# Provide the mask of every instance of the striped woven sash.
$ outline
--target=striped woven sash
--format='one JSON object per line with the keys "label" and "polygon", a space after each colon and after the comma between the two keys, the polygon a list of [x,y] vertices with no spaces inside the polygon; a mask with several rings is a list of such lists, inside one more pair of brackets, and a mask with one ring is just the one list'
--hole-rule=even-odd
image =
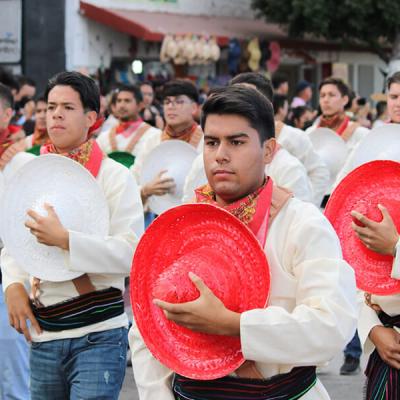
{"label": "striped woven sash", "polygon": [[[366,400],[376,400],[380,399],[391,400],[400,400],[400,371],[391,367],[382,360],[376,348],[373,353],[370,355],[365,373],[367,377]],[[391,317],[383,312],[379,312],[379,319],[385,327],[396,327],[400,328],[400,315]]]}
{"label": "striped woven sash", "polygon": [[33,312],[39,324],[43,330],[50,331],[58,331],[79,328],[110,319],[124,313],[124,303],[121,290],[112,287],[103,290],[95,291],[75,297],[71,299],[45,307],[37,307],[34,303],[31,304]]}
{"label": "striped woven sash", "polygon": [[173,390],[176,400],[264,400],[294,400],[299,399],[315,385],[317,379],[315,367],[297,367],[288,373],[277,375],[267,380],[226,377],[209,381],[194,380],[186,378],[176,374],[173,383]]}

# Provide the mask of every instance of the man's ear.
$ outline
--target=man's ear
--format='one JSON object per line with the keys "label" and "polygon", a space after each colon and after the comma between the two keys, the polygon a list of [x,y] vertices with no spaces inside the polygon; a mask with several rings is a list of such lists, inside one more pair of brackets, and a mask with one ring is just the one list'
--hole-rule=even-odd
{"label": "man's ear", "polygon": [[199,110],[199,106],[200,108],[199,104],[198,104],[195,102],[193,102],[192,105],[192,115],[194,118],[197,114]]}
{"label": "man's ear", "polygon": [[97,118],[97,112],[93,111],[87,111],[86,114],[87,128],[89,128],[96,122]]}
{"label": "man's ear", "polygon": [[264,163],[267,164],[271,163],[271,162],[276,151],[277,145],[276,139],[275,138],[271,138],[267,140],[263,143],[263,145]]}
{"label": "man's ear", "polygon": [[348,104],[349,100],[349,98],[346,94],[344,97],[343,95],[342,102],[344,107]]}

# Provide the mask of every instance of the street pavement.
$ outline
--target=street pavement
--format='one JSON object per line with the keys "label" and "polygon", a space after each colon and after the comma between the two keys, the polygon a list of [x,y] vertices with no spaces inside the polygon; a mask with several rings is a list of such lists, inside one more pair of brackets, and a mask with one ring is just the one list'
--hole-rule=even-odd
{"label": "street pavement", "polygon": [[[325,386],[332,399],[330,400],[362,400],[363,396],[364,375],[361,371],[358,375],[349,376],[342,376],[338,373],[343,360],[342,358],[342,354],[338,354],[329,365],[319,370],[319,377]],[[127,368],[123,389],[119,398],[121,400],[139,400],[139,399],[133,377],[132,368]],[[365,367],[365,360],[362,360],[362,372]],[[156,400],[163,400],[161,399],[153,399]]]}

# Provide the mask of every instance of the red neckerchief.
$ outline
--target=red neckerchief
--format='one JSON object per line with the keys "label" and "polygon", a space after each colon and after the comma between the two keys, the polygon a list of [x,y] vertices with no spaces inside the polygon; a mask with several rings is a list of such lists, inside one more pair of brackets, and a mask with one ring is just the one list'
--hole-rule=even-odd
{"label": "red neckerchief", "polygon": [[83,166],[96,178],[100,169],[101,165],[104,155],[97,143],[94,139],[90,139],[84,143],[76,149],[68,153],[59,153],[55,147],[52,143],[42,146],[41,149],[40,154],[59,154],[63,156],[67,157],[79,163]]}
{"label": "red neckerchief", "polygon": [[14,140],[14,135],[19,133],[20,132],[22,128],[19,126],[14,125],[10,125],[5,129],[1,131],[0,132],[0,157],[8,147],[12,144],[16,142],[15,138]]}
{"label": "red neckerchief", "polygon": [[37,145],[41,145],[49,143],[50,140],[47,131],[47,129],[36,129],[35,127],[35,130],[32,135],[32,147]]}
{"label": "red neckerchief", "polygon": [[209,183],[195,190],[196,202],[212,204],[225,209],[244,223],[254,234],[263,247],[265,244],[268,228],[268,220],[270,212],[272,199],[273,183],[272,179],[268,177],[266,182],[258,189],[253,193],[235,202],[225,206],[222,206],[217,203],[215,199],[215,193],[209,185]]}
{"label": "red neckerchief", "polygon": [[326,127],[334,130],[340,137],[346,129],[350,121],[350,118],[343,113],[338,113],[333,116],[329,117],[324,116],[322,115],[319,122],[318,127]]}
{"label": "red neckerchief", "polygon": [[96,134],[97,130],[102,126],[105,120],[105,118],[103,117],[99,117],[95,122],[89,129],[88,133],[88,137],[89,139],[92,135]]}
{"label": "red neckerchief", "polygon": [[198,124],[194,122],[191,126],[180,132],[176,132],[171,126],[167,125],[162,133],[161,141],[172,140],[181,140],[186,142],[190,144],[196,149],[203,135],[202,131]]}
{"label": "red neckerchief", "polygon": [[121,134],[125,137],[127,138],[131,136],[131,134],[137,130],[139,126],[143,123],[143,120],[144,119],[140,118],[134,121],[120,122],[118,126],[116,128],[116,135]]}

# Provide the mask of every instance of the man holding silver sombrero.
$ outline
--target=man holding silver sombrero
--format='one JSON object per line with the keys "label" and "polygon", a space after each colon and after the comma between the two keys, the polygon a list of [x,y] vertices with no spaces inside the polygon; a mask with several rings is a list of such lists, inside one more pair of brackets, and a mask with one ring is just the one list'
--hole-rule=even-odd
{"label": "man holding silver sombrero", "polygon": [[[278,398],[283,399],[329,399],[328,394],[316,376],[315,367],[329,361],[354,333],[357,314],[354,274],[347,263],[343,261],[339,242],[330,224],[315,206],[292,197],[287,190],[274,186],[271,178],[265,176],[265,164],[270,162],[276,146],[274,117],[271,104],[262,94],[251,88],[235,85],[214,92],[203,105],[202,124],[205,133],[204,158],[208,184],[195,191],[198,204],[184,205],[159,216],[143,236],[135,254],[132,273],[141,277],[142,291],[133,289],[131,299],[148,299],[140,304],[133,303],[135,323],[130,335],[134,373],[141,400],[160,399],[218,399],[222,394],[225,400],[236,399],[239,392],[242,399]],[[264,294],[264,303],[258,307],[241,312],[232,311],[233,306],[221,302],[239,274],[242,278],[236,291],[227,299],[229,304],[243,301],[249,293]],[[268,264],[260,269],[259,255],[249,262],[240,257],[254,240],[268,260],[271,282],[267,304],[268,288],[261,289],[259,284],[268,274]],[[204,355],[212,356],[211,347],[217,352],[214,343],[221,342],[221,348],[232,342],[239,341],[239,350],[229,358],[225,355],[204,359]],[[195,206],[207,205],[220,210],[221,217],[200,218]],[[243,228],[241,232],[252,237],[245,240],[228,220],[233,215]],[[169,337],[164,332],[180,332],[175,337],[175,346],[168,347]],[[229,271],[237,267],[236,274],[225,275],[219,270],[223,263]],[[189,302],[178,300],[188,298],[185,293],[194,291],[197,295]],[[170,258],[168,265],[163,266],[159,253]],[[169,221],[168,215],[179,212],[183,209],[180,216]],[[208,334],[211,346],[201,346]],[[170,222],[174,228],[168,230],[163,221]],[[181,226],[186,234],[180,236]]]}
{"label": "man holding silver sombrero", "polygon": [[[141,196],[144,204],[150,200],[150,209],[157,214],[161,211],[171,207],[174,203],[181,202],[184,179],[196,154],[201,151],[203,144],[203,134],[201,129],[194,119],[198,106],[199,95],[197,89],[193,83],[187,80],[175,80],[167,83],[162,94],[164,114],[167,126],[157,135],[152,135],[147,137],[142,150],[138,155],[132,168],[132,172],[141,188]],[[182,162],[182,159],[188,160],[188,163]],[[182,158],[179,152],[182,148]],[[166,147],[157,149],[161,145]],[[176,180],[182,181],[180,185]],[[168,155],[163,157],[163,153]]]}
{"label": "man holding silver sombrero", "polygon": [[[96,121],[100,106],[99,89],[91,78],[76,72],[61,72],[48,82],[45,95],[47,103],[47,126],[51,143],[42,147],[40,156],[27,163],[18,171],[5,190],[2,200],[1,230],[5,245],[1,258],[5,296],[11,325],[31,343],[31,399],[45,399],[94,398],[117,399],[123,382],[126,360],[128,319],[124,311],[123,291],[137,239],[143,229],[143,211],[137,187],[128,170],[104,155],[94,140],[88,137],[89,130]],[[31,286],[29,297],[25,284]]]}

